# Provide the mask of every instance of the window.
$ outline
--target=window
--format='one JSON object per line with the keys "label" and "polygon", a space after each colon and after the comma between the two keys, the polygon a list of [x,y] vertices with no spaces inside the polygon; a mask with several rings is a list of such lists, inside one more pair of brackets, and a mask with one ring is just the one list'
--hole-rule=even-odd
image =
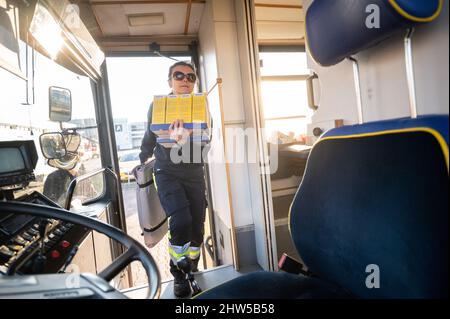
{"label": "window", "polygon": [[[64,202],[65,192],[70,181],[73,177],[82,175],[96,170],[102,167],[100,156],[99,141],[94,100],[91,80],[87,77],[76,74],[66,69],[50,59],[36,52],[33,58],[35,67],[34,74],[34,81],[30,81],[29,89],[32,93],[28,94],[26,81],[1,68],[0,69],[0,87],[3,88],[0,97],[0,140],[12,140],[23,139],[34,140],[39,156],[38,164],[35,170],[36,182],[30,183],[30,189],[49,194],[53,194],[48,185],[54,184],[52,180],[61,181],[61,187],[57,188],[59,193],[51,198],[60,204]],[[61,131],[59,123],[51,122],[49,118],[49,89],[52,85],[69,89],[72,95],[72,122],[63,124],[64,128],[76,129],[82,138],[78,153],[78,165],[72,170],[63,173],[48,165],[40,150],[39,137],[42,133]],[[21,59],[26,59],[26,43],[20,42]],[[67,178],[58,178],[63,175]],[[28,102],[26,96],[30,97]],[[31,55],[27,58],[32,59]]]}
{"label": "window", "polygon": [[[116,141],[118,151],[123,151],[135,149],[139,149],[146,130],[146,126],[148,121],[147,116],[150,104],[152,103],[154,95],[164,95],[169,94],[171,90],[168,84],[168,70],[176,61],[167,58],[159,57],[110,57],[106,58],[109,77],[109,84],[114,122]],[[177,56],[176,59],[180,61],[189,61],[192,59],[187,56]],[[123,74],[132,74],[132,77],[124,77]]]}
{"label": "window", "polygon": [[0,28],[1,32],[0,43],[0,67],[20,77],[24,77],[23,73],[21,69],[19,50],[19,43],[18,14],[19,14],[17,6],[4,0],[0,0]]}
{"label": "window", "polygon": [[133,153],[124,155],[120,158],[120,162],[126,162],[135,161],[139,160],[139,153]]}
{"label": "window", "polygon": [[307,125],[310,121],[313,112],[307,107],[307,97],[306,80],[309,75],[309,71],[305,52],[279,52],[279,50],[274,51],[260,52],[261,66],[261,81],[262,99],[264,111],[266,133],[271,143],[303,142],[307,131]]}

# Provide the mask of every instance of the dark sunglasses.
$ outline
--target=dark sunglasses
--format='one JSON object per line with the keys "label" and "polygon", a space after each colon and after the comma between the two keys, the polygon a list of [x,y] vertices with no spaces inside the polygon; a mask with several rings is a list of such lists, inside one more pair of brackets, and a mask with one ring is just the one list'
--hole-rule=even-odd
{"label": "dark sunglasses", "polygon": [[174,79],[178,81],[183,81],[186,77],[188,81],[192,83],[195,83],[197,79],[197,76],[193,73],[184,74],[183,72],[177,71],[175,72],[174,72],[172,76],[173,78]]}

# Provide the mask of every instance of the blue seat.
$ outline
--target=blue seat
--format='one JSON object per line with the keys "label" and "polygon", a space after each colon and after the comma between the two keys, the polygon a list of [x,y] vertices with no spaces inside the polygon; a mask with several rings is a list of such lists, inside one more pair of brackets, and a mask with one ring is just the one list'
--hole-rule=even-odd
{"label": "blue seat", "polygon": [[[235,279],[200,295],[200,299],[268,298],[272,299],[313,298],[448,298],[448,269],[449,265],[448,210],[449,155],[448,146],[449,119],[447,115],[421,116],[416,119],[401,119],[348,126],[332,130],[325,134],[312,149],[302,183],[291,206],[290,223],[291,234],[297,249],[307,267],[315,277],[269,272],[258,272]],[[371,270],[375,264],[379,271],[379,289],[370,285]]]}
{"label": "blue seat", "polygon": [[[443,9],[443,0],[336,0],[332,1],[324,0],[315,0],[308,9],[306,16],[306,31],[309,51],[313,59],[322,66],[329,66],[337,64],[346,58],[363,50],[374,46],[386,39],[401,31],[421,23],[431,22],[437,18]],[[373,27],[367,25],[371,20],[370,13],[378,13],[379,26]],[[374,7],[378,8],[378,12],[371,11]]]}
{"label": "blue seat", "polygon": [[[290,231],[297,250],[308,269],[315,277],[297,276],[283,273],[261,272],[241,277],[202,294],[200,298],[232,299],[237,298],[290,298],[448,298],[449,239],[448,234],[449,130],[448,115],[431,115],[412,119],[397,119],[338,128],[325,133],[311,151],[301,185],[291,206]],[[436,19],[442,10],[443,0],[314,0],[308,9],[306,15],[306,32],[309,52],[315,61],[324,66],[334,65],[354,54],[375,45],[396,33]],[[379,9],[381,28],[367,27],[368,7]]]}
{"label": "blue seat", "polygon": [[350,298],[350,294],[346,292],[338,286],[316,278],[286,273],[280,273],[260,271],[243,276],[226,283],[218,287],[205,292],[196,299],[337,299],[346,299]]}

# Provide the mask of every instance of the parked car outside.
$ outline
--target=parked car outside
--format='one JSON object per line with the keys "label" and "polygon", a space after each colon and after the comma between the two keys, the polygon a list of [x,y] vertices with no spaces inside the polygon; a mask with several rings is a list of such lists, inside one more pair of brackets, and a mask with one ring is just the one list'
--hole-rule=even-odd
{"label": "parked car outside", "polygon": [[133,173],[132,175],[132,171],[136,166],[140,165],[139,150],[136,150],[132,151],[128,151],[121,154],[119,154],[119,159],[120,177],[122,182],[129,182],[134,180],[135,179]]}

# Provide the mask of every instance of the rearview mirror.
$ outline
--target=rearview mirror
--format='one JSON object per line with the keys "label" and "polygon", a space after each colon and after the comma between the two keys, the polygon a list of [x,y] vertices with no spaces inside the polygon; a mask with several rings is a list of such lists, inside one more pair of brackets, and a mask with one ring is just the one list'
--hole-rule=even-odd
{"label": "rearview mirror", "polygon": [[72,102],[71,91],[67,89],[56,87],[49,87],[49,117],[51,121],[60,122],[67,122],[71,121],[72,111]]}
{"label": "rearview mirror", "polygon": [[67,155],[59,159],[49,159],[47,163],[52,167],[59,169],[65,170],[69,171],[75,168],[79,162],[80,158],[79,158],[78,154],[76,154],[68,153]]}
{"label": "rearview mirror", "polygon": [[64,141],[65,141],[65,145],[67,152],[72,153],[76,153],[78,150],[81,143],[81,138],[80,134],[76,133],[63,133]]}
{"label": "rearview mirror", "polygon": [[54,159],[60,159],[66,156],[67,152],[64,136],[60,133],[48,133],[40,135],[40,145],[43,156],[47,159],[53,160]]}

